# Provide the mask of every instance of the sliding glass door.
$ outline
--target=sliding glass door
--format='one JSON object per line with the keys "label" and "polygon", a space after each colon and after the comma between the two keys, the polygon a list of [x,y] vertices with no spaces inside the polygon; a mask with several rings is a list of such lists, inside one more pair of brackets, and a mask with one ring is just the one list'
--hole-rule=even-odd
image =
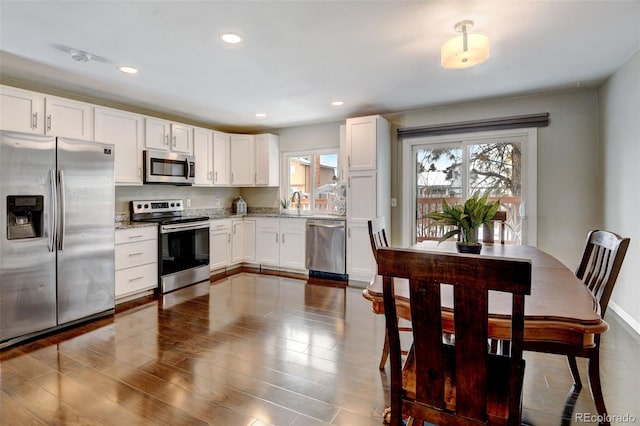
{"label": "sliding glass door", "polygon": [[535,212],[526,210],[528,206],[535,210],[535,151],[531,151],[536,141],[531,141],[531,131],[521,131],[508,134],[504,132],[478,135],[460,135],[456,137],[434,137],[404,141],[410,144],[413,167],[411,179],[412,191],[412,210],[415,214],[412,220],[412,243],[427,240],[437,240],[446,230],[432,226],[426,217],[429,212],[440,210],[443,200],[450,204],[462,203],[473,194],[489,194],[489,200],[500,199],[501,209],[507,212],[506,242],[512,244],[535,244],[535,235],[531,235],[531,231],[535,229]]}

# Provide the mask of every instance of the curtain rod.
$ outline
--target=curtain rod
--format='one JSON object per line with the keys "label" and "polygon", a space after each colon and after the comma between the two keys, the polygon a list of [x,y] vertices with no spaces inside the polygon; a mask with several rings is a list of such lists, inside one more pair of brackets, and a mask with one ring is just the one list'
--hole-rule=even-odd
{"label": "curtain rod", "polygon": [[497,130],[506,129],[537,127],[544,127],[549,125],[549,113],[539,113],[537,114],[532,114],[491,119],[475,120],[460,122],[403,128],[397,129],[397,136],[398,140],[403,139],[450,134]]}

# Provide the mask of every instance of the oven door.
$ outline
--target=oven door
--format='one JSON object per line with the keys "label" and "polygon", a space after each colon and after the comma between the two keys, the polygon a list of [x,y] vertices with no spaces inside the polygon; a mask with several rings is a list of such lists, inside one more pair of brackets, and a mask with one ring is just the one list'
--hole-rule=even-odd
{"label": "oven door", "polygon": [[199,222],[194,223],[163,225],[160,226],[159,263],[159,274],[161,277],[196,268],[206,267],[207,274],[209,266],[209,222]]}
{"label": "oven door", "polygon": [[144,172],[144,183],[182,185],[192,185],[194,180],[195,172],[195,162],[194,157],[189,155],[176,153],[150,150],[145,150],[143,154]]}

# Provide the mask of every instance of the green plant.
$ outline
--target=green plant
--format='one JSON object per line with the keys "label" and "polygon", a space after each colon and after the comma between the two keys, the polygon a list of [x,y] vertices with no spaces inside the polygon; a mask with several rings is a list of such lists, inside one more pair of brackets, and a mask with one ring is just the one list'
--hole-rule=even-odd
{"label": "green plant", "polygon": [[477,244],[477,229],[485,223],[489,223],[500,207],[499,199],[493,202],[488,202],[488,193],[480,197],[476,193],[463,204],[450,205],[444,199],[442,203],[442,211],[431,212],[426,217],[432,220],[431,226],[455,226],[455,229],[450,230],[439,238],[439,242],[445,241],[453,236],[461,234],[461,243],[470,245]]}
{"label": "green plant", "polygon": [[290,204],[290,202],[288,198],[284,197],[279,202],[280,206],[284,209],[288,209]]}

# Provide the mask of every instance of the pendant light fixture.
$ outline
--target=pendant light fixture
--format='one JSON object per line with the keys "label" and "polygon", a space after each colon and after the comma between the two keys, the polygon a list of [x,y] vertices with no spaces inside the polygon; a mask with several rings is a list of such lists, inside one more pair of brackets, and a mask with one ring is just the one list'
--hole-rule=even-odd
{"label": "pendant light fixture", "polygon": [[487,60],[489,56],[489,37],[479,34],[468,34],[467,30],[473,26],[473,21],[469,20],[463,20],[454,25],[455,30],[462,33],[462,35],[454,38],[443,44],[441,50],[441,64],[444,68],[451,69],[458,69],[467,68],[481,63]]}

